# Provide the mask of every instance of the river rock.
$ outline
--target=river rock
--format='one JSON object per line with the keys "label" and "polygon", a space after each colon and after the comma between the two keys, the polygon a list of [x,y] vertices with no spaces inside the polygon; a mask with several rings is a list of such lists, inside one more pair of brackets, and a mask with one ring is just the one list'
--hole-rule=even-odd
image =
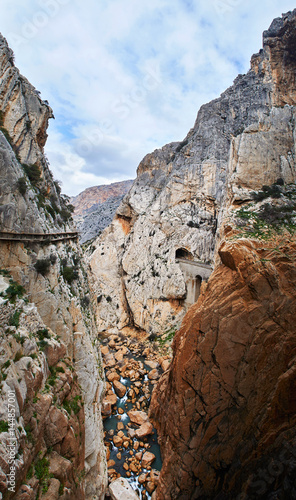
{"label": "river rock", "polygon": [[120,447],[121,446],[123,442],[122,438],[117,435],[116,435],[114,436],[113,437],[113,442],[116,447]]}
{"label": "river rock", "polygon": [[112,382],[116,380],[118,381],[120,380],[120,376],[117,372],[113,371],[115,372],[111,372],[107,373],[106,377],[110,383],[111,382]]}
{"label": "river rock", "polygon": [[150,495],[152,494],[156,487],[155,483],[151,481],[148,481],[145,486],[147,491]]}
{"label": "river rock", "polygon": [[148,473],[147,475],[147,473],[142,473],[138,478],[138,480],[140,484],[144,484],[147,478]]}
{"label": "river rock", "polygon": [[149,380],[154,380],[158,379],[160,375],[157,369],[153,369],[149,372],[148,376]]}
{"label": "river rock", "polygon": [[104,346],[102,345],[100,346],[101,352],[104,356],[105,356],[109,354],[109,350],[108,346]]}
{"label": "river rock", "polygon": [[126,388],[122,383],[117,380],[114,380],[113,382],[113,386],[116,393],[119,398],[123,398],[126,393]]}
{"label": "river rock", "polygon": [[124,354],[123,354],[122,350],[120,350],[114,355],[116,356],[114,356],[117,362],[121,362],[123,359]]}
{"label": "river rock", "polygon": [[132,423],[142,426],[141,425],[147,422],[149,422],[149,418],[147,414],[146,413],[142,411],[138,411],[130,410],[128,413],[128,415]]}
{"label": "river rock", "polygon": [[136,433],[136,431],[134,429],[130,428],[128,430],[128,434],[131,439],[133,439],[135,437]]}
{"label": "river rock", "polygon": [[171,360],[169,359],[160,358],[159,361],[161,367],[164,372],[168,369],[171,363]]}
{"label": "river rock", "polygon": [[117,400],[117,398],[116,394],[112,393],[113,394],[108,394],[104,399],[104,404],[111,404],[112,406],[116,404]]}
{"label": "river rock", "polygon": [[153,425],[149,422],[145,422],[145,423],[141,425],[139,429],[137,429],[135,433],[137,437],[137,438],[141,439],[144,437],[153,433]]}
{"label": "river rock", "polygon": [[116,480],[109,485],[109,490],[112,500],[139,500],[139,497],[131,487],[126,479],[121,477]]}
{"label": "river rock", "polygon": [[151,464],[155,459],[156,458],[154,454],[146,451],[143,456],[142,459],[142,467],[145,468],[146,468],[151,465]]}
{"label": "river rock", "polygon": [[156,369],[158,366],[158,362],[151,360],[146,360],[145,363],[148,367],[152,369]]}
{"label": "river rock", "polygon": [[110,416],[112,412],[112,405],[110,401],[111,400],[106,400],[104,399],[102,403],[102,409],[101,411],[103,416]]}

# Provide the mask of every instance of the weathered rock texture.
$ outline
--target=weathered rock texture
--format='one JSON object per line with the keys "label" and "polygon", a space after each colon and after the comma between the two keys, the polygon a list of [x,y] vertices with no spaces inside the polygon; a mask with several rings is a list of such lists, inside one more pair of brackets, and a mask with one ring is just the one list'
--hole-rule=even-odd
{"label": "weathered rock texture", "polygon": [[164,374],[152,396],[150,414],[159,430],[164,460],[156,496],[156,500],[219,499],[277,499],[296,498],[295,466],[296,450],[296,401],[295,397],[296,351],[295,321],[296,307],[296,292],[294,284],[296,277],[296,242],[287,241],[263,243],[242,239],[235,242],[224,241],[219,251],[221,262],[212,275],[198,302],[190,308],[174,341],[174,358],[170,369]]}
{"label": "weathered rock texture", "polygon": [[[67,198],[61,196],[58,184],[54,182],[43,153],[47,124],[52,111],[41,100],[34,88],[22,77],[14,66],[10,50],[5,40],[0,37],[0,106],[2,123],[0,137],[0,268],[8,271],[15,282],[12,289],[0,304],[1,324],[1,352],[0,365],[2,372],[9,367],[1,386],[0,404],[1,410],[0,420],[7,422],[7,387],[13,391],[18,402],[17,419],[17,445],[19,452],[16,464],[16,481],[19,498],[36,498],[36,493],[41,496],[43,484],[39,469],[39,460],[48,461],[54,477],[48,486],[47,498],[80,498],[103,499],[106,486],[106,465],[101,415],[101,402],[104,386],[101,358],[96,346],[97,335],[81,251],[75,239],[53,243],[49,241],[6,241],[1,238],[1,232],[6,231],[30,233],[51,233],[75,230],[67,203]],[[9,499],[7,479],[9,469],[7,461],[7,435],[1,433],[0,491]],[[32,305],[27,307],[19,298],[16,303],[12,294],[19,289],[17,283],[23,287],[26,298]],[[23,484],[32,462],[33,474],[28,492]],[[50,340],[41,333],[47,328]],[[14,313],[20,313],[20,323]],[[62,497],[63,484],[66,491]]]}
{"label": "weathered rock texture", "polygon": [[191,260],[212,265],[217,254],[217,246],[223,235],[225,223],[231,209],[250,198],[250,191],[259,189],[266,184],[271,184],[281,177],[287,183],[295,181],[295,24],[296,10],[273,22],[269,30],[264,33],[262,50],[252,58],[250,71],[245,75],[239,75],[232,86],[218,98],[200,109],[195,124],[183,142],[170,144],[146,156],[138,168],[136,181],[118,209],[115,218],[96,243],[96,249],[89,261],[94,278],[92,289],[98,299],[96,315],[99,329],[121,328],[129,324],[150,332],[158,333],[166,330],[168,326],[179,325],[188,305],[186,280],[176,259],[176,252],[184,252]]}
{"label": "weathered rock texture", "polygon": [[[1,201],[0,222],[3,229],[27,232],[33,228],[33,232],[41,232],[46,227],[55,230],[68,229],[71,214],[67,208],[67,197],[60,196],[60,188],[53,178],[43,151],[47,136],[46,132],[49,118],[53,117],[51,108],[42,100],[34,87],[22,76],[14,65],[12,52],[4,38],[0,35],[0,85],[1,89],[0,100],[0,120],[1,179],[0,185]],[[41,177],[31,184],[28,172],[32,166],[38,169]],[[19,196],[20,182],[23,182],[23,196]],[[10,170],[4,167],[7,161],[11,166]],[[12,147],[7,149],[7,140]]]}

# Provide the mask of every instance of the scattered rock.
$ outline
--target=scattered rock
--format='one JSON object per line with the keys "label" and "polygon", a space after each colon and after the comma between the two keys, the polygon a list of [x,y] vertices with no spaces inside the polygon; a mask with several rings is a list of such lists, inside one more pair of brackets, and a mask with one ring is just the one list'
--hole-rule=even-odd
{"label": "scattered rock", "polygon": [[136,411],[130,410],[128,413],[128,415],[130,419],[133,423],[141,426],[143,424],[150,421],[149,420],[148,416],[145,412],[141,411]]}
{"label": "scattered rock", "polygon": [[117,380],[114,380],[113,382],[113,386],[116,393],[119,398],[123,398],[126,393],[126,388],[122,383]]}
{"label": "scattered rock", "polygon": [[142,424],[139,429],[137,429],[135,433],[137,437],[137,438],[141,439],[148,435],[152,434],[153,432],[153,425],[149,422],[145,422],[147,423]]}
{"label": "scattered rock", "polygon": [[108,381],[112,382],[116,380],[119,381],[120,379],[120,375],[115,371],[113,372],[109,372],[107,375],[107,377]]}
{"label": "scattered rock", "polygon": [[121,477],[113,482],[109,485],[109,490],[112,500],[139,500],[139,497],[131,487],[126,479]]}
{"label": "scattered rock", "polygon": [[146,451],[143,456],[142,459],[142,467],[145,468],[146,468],[151,465],[151,464],[155,459],[156,458],[154,454]]}
{"label": "scattered rock", "polygon": [[148,376],[149,380],[156,380],[158,379],[160,375],[157,369],[153,369],[149,372]]}

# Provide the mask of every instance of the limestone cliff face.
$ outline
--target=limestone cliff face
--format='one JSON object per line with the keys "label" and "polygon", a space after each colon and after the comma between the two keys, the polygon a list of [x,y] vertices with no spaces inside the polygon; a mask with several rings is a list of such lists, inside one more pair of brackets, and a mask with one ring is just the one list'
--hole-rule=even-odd
{"label": "limestone cliff face", "polygon": [[217,246],[223,235],[226,221],[231,209],[250,198],[250,191],[259,189],[266,184],[270,185],[281,177],[287,183],[295,181],[296,174],[294,158],[295,150],[295,26],[296,10],[274,21],[268,31],[264,33],[262,50],[252,58],[251,69],[246,75],[239,75],[232,86],[218,98],[200,109],[195,124],[183,142],[170,144],[146,156],[139,166],[136,181],[120,206],[112,223],[96,242],[96,249],[90,260],[90,267],[94,278],[92,288],[97,300],[97,326],[103,330],[121,328],[129,324],[150,332],[159,333],[174,325],[179,325],[189,305],[194,302],[194,294],[189,298],[189,288],[194,288],[194,283],[189,283],[179,264],[180,257],[195,261],[197,268],[190,281],[200,279],[202,269],[207,265],[209,273],[217,255]]}
{"label": "limestone cliff face", "polygon": [[[28,232],[42,232],[46,227],[53,232],[68,229],[71,215],[67,207],[67,197],[61,196],[59,184],[54,181],[43,151],[47,136],[48,120],[53,117],[51,108],[41,99],[37,90],[22,76],[14,65],[12,52],[4,38],[0,34],[0,131],[1,171],[0,192],[1,196],[0,219],[1,227],[6,230]],[[8,162],[11,168],[5,167]],[[11,147],[7,147],[7,141]]]}
{"label": "limestone cliff face", "polygon": [[8,46],[6,41],[1,35],[0,40],[1,62],[0,60],[1,84],[1,106],[3,126],[7,129],[14,143],[22,162],[29,164],[33,164],[37,161],[43,161],[42,155],[47,136],[48,119],[54,117],[51,108],[40,98],[39,93],[19,72],[14,63],[14,58],[12,50]]}
{"label": "limestone cliff face", "polygon": [[188,311],[173,343],[174,355],[171,367],[163,376],[153,394],[150,413],[159,430],[164,460],[157,492],[154,496],[157,500],[217,499],[248,499],[295,498],[295,458],[296,454],[295,399],[296,350],[295,327],[296,302],[295,281],[296,276],[295,255],[295,237],[291,240],[263,242],[245,239],[224,242],[219,251],[220,261],[198,301]]}
{"label": "limestone cliff face", "polygon": [[[66,197],[61,196],[58,184],[54,182],[42,150],[46,136],[47,121],[51,114],[50,108],[42,102],[34,88],[22,77],[14,66],[5,40],[1,38],[0,57],[1,62],[0,103],[2,122],[0,137],[0,268],[4,270],[3,299],[0,304],[1,326],[1,351],[0,364],[2,379],[0,398],[0,417],[1,475],[0,491],[6,499],[13,496],[8,489],[9,464],[7,460],[8,444],[6,432],[7,420],[7,393],[12,392],[16,399],[16,435],[17,445],[16,472],[16,498],[25,499],[40,497],[50,499],[59,498],[104,499],[106,484],[106,465],[101,414],[101,400],[105,388],[100,354],[96,345],[97,330],[95,325],[86,272],[77,240],[70,232],[75,230]],[[49,238],[30,240],[30,233],[54,234],[69,232],[70,239],[55,241]],[[23,240],[17,241],[9,233],[23,233]]]}

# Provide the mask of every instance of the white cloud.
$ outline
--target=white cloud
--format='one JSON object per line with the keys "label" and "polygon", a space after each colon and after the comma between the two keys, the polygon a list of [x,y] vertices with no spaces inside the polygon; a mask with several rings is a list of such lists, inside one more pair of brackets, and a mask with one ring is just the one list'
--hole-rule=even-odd
{"label": "white cloud", "polygon": [[214,0],[99,0],[27,0],[2,0],[0,29],[16,53],[16,63],[22,72],[42,93],[42,97],[50,102],[57,120],[50,124],[48,143],[46,149],[55,176],[63,182],[63,189],[68,194],[76,194],[87,186],[134,177],[138,163],[145,154],[169,141],[182,140],[193,124],[199,107],[218,95],[228,87],[239,72],[247,72],[251,55],[260,49],[262,31],[268,27],[274,17],[294,8],[293,1],[284,0]]}

